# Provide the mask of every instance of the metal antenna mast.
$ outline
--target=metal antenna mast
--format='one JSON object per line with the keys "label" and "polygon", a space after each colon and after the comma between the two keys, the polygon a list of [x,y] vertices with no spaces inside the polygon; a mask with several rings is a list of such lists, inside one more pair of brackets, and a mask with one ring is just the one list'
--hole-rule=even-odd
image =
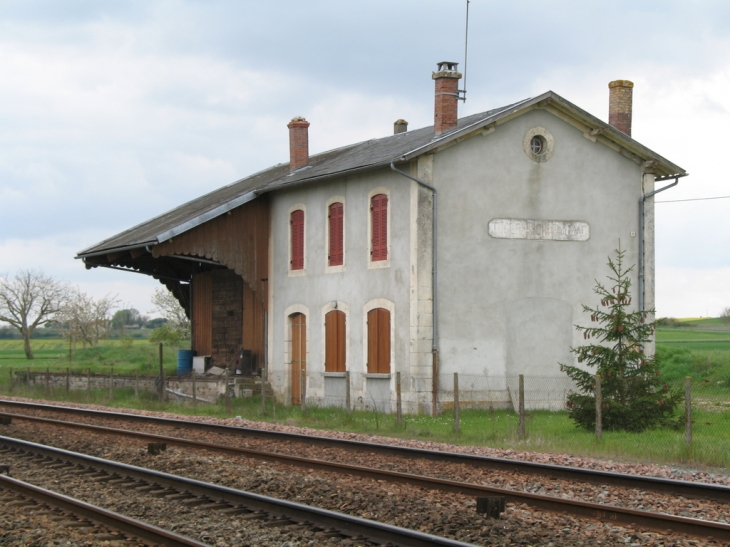
{"label": "metal antenna mast", "polygon": [[459,91],[459,99],[465,102],[466,100],[467,57],[468,53],[468,39],[469,17],[469,8],[470,0],[466,0],[466,17],[465,40],[464,69],[463,89]]}

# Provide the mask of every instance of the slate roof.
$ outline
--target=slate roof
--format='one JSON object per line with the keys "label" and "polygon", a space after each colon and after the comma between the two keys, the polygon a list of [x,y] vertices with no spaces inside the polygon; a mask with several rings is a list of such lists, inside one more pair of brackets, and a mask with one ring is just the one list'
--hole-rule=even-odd
{"label": "slate roof", "polygon": [[201,224],[249,201],[261,194],[294,185],[298,185],[386,166],[393,162],[409,160],[487,125],[532,106],[549,104],[592,128],[599,128],[602,135],[619,144],[630,152],[645,160],[654,160],[659,179],[686,175],[685,171],[604,122],[577,107],[553,92],[548,92],[537,97],[459,119],[457,128],[435,138],[432,126],[358,143],[311,156],[308,165],[290,174],[288,163],[277,165],[213,191],[118,234],[78,253],[80,258],[157,244]]}

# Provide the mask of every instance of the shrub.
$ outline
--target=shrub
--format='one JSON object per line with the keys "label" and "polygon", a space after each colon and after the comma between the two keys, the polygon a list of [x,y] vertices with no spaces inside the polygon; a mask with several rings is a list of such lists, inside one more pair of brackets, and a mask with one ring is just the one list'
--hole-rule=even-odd
{"label": "shrub", "polygon": [[[623,260],[625,252],[619,247],[616,251],[616,260],[609,259],[608,265],[611,273],[607,276],[612,285],[610,289],[597,282],[594,291],[600,298],[600,305],[594,308],[583,305],[583,311],[590,314],[590,321],[599,325],[595,327],[575,327],[583,333],[584,339],[596,338],[599,342],[571,349],[579,363],[596,369],[596,374],[601,374],[602,394],[602,424],[604,430],[642,431],[651,427],[677,425],[679,421],[673,416],[681,398],[681,393],[671,388],[661,379],[657,357],[645,355],[643,347],[650,342],[655,328],[655,322],[647,323],[648,316],[653,310],[630,312],[631,298],[630,290],[631,282],[629,275],[633,268],[624,269]],[[569,415],[579,427],[589,430],[595,429],[596,418],[595,377],[593,372],[576,367],[561,364],[561,368],[576,382],[581,391],[569,394],[567,402]]]}

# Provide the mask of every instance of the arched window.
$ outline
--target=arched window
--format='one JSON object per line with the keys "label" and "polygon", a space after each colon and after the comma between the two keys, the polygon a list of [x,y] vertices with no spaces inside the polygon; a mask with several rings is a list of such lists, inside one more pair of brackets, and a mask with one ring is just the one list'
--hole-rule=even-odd
{"label": "arched window", "polygon": [[325,315],[325,372],[346,372],[346,349],[345,344],[346,328],[346,315],[343,311],[337,310],[332,310]]}
{"label": "arched window", "polygon": [[370,210],[371,212],[371,227],[372,231],[371,238],[371,262],[388,260],[388,224],[387,220],[388,210],[388,196],[385,194],[377,194],[371,198]]}
{"label": "arched window", "polygon": [[328,213],[329,221],[329,266],[338,266],[343,265],[344,253],[344,208],[342,202],[337,202],[330,205]]}
{"label": "arched window", "polygon": [[368,351],[367,368],[367,373],[388,374],[391,372],[391,316],[390,311],[384,308],[377,308],[370,310],[367,314]]}
{"label": "arched window", "polygon": [[304,269],[304,210],[296,210],[291,213],[290,221],[291,237],[291,249],[290,270],[300,270]]}

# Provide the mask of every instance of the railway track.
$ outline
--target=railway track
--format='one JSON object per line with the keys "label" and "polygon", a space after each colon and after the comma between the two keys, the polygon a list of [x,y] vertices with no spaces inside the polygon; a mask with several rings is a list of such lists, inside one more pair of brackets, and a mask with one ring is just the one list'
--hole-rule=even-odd
{"label": "railway track", "polygon": [[[366,477],[380,481],[399,482],[433,490],[449,491],[477,497],[497,497],[509,502],[528,505],[544,510],[568,513],[597,520],[634,525],[665,532],[669,530],[706,538],[730,540],[730,525],[723,523],[639,510],[623,508],[608,505],[542,495],[456,481],[440,479],[411,474],[313,459],[272,452],[266,452],[244,448],[127,430],[97,426],[89,424],[75,423],[15,414],[15,419],[25,419],[55,426],[74,427],[105,434],[120,435],[139,438],[149,441],[182,447],[209,450],[303,467]],[[717,492],[717,485],[704,485],[713,487],[710,492]]]}
{"label": "railway track", "polygon": [[464,464],[476,467],[550,477],[588,483],[624,487],[697,499],[712,500],[723,503],[730,503],[730,487],[705,483],[619,473],[508,459],[412,448],[357,441],[221,425],[129,414],[32,403],[0,399],[0,406],[52,412],[61,412],[75,415],[166,426],[211,432],[217,432],[249,438],[257,438],[350,450],[457,464]]}
{"label": "railway track", "polygon": [[[197,507],[205,511],[214,510],[222,514],[235,515],[239,520],[254,521],[265,527],[291,527],[315,532],[327,538],[337,537],[349,540],[350,544],[365,545],[388,545],[410,547],[473,547],[471,544],[305,505],[152,470],[7,437],[0,437],[0,454],[19,455],[32,460],[35,465],[52,468],[57,472],[80,475],[85,479],[146,495],[171,499],[188,507]],[[175,543],[176,534],[170,534],[170,539],[154,540],[163,546],[192,545],[205,547],[201,542]],[[77,514],[79,509],[75,506],[67,509]],[[19,482],[5,477],[10,484]]]}
{"label": "railway track", "polygon": [[[207,545],[186,537],[158,528],[149,524],[33,485],[4,475],[0,475],[0,500],[4,507],[30,512],[36,515],[52,513],[60,522],[60,526],[67,528],[78,528],[93,529],[93,541],[126,541],[130,545],[144,545],[172,547],[208,547]],[[116,530],[117,534],[111,534],[108,529]]]}

